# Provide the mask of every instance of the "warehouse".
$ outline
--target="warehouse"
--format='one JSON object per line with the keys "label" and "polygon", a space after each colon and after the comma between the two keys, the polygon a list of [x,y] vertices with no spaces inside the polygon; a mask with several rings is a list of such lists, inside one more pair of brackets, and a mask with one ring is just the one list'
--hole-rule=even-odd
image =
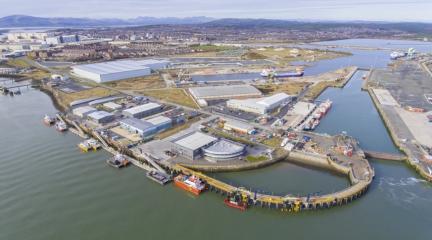
{"label": "warehouse", "polygon": [[219,86],[199,87],[189,88],[189,91],[193,97],[197,100],[201,99],[208,100],[238,98],[255,97],[259,97],[263,94],[259,90],[254,87],[250,85],[242,84],[244,85],[227,85]]}
{"label": "warehouse", "polygon": [[116,103],[112,102],[107,102],[109,103],[104,103],[103,106],[105,108],[113,111],[118,110],[122,108],[122,106]]}
{"label": "warehouse", "polygon": [[128,117],[141,119],[147,116],[152,115],[161,111],[163,108],[162,106],[156,103],[148,103],[141,105],[131,108],[122,111],[122,113],[123,115]]}
{"label": "warehouse", "polygon": [[288,95],[284,93],[279,93],[268,97],[253,99],[243,99],[245,100],[234,99],[227,101],[227,107],[247,112],[259,114],[266,114],[273,111],[277,108],[283,105],[288,103],[292,100],[292,96]]}
{"label": "warehouse", "polygon": [[80,77],[89,79],[99,83],[101,83],[119,80],[150,75],[152,70],[146,66],[138,64],[136,61],[126,60],[120,61],[114,61],[98,63],[82,65],[72,66],[73,73]]}
{"label": "warehouse", "polygon": [[72,113],[76,116],[81,117],[79,118],[84,118],[88,116],[88,114],[92,113],[97,111],[98,110],[94,108],[89,106],[84,106],[82,107],[78,107],[72,110]]}
{"label": "warehouse", "polygon": [[113,114],[103,111],[96,111],[91,113],[86,117],[92,121],[99,124],[103,124],[111,122],[115,119],[115,116]]}
{"label": "warehouse", "polygon": [[172,147],[172,151],[185,158],[194,160],[203,156],[202,149],[213,144],[218,139],[200,132],[193,132],[182,136],[171,141]]}
{"label": "warehouse", "polygon": [[208,147],[203,149],[203,151],[205,159],[211,162],[218,162],[225,161],[234,160],[238,159],[245,154],[246,150],[246,149],[245,145],[225,139],[220,139],[212,144],[212,145]]}
{"label": "warehouse", "polygon": [[99,83],[121,80],[130,78],[146,76],[151,74],[151,70],[155,71],[169,67],[169,61],[163,60],[145,59],[147,60],[121,60],[98,63],[72,66],[72,72],[80,77],[89,79]]}
{"label": "warehouse", "polygon": [[236,133],[247,134],[254,134],[256,133],[256,129],[252,126],[246,123],[241,122],[236,120],[228,119],[223,119],[222,122],[224,123],[223,128],[224,126],[224,130],[238,132]]}
{"label": "warehouse", "polygon": [[120,126],[121,128],[125,129],[131,133],[136,134],[137,134],[142,138],[146,138],[149,136],[153,135],[155,132],[155,126],[152,124],[148,122],[144,121],[134,118],[127,118],[120,121],[119,120]]}
{"label": "warehouse", "polygon": [[155,131],[158,132],[171,128],[172,124],[172,119],[168,118],[170,117],[161,116],[157,116],[152,118],[143,120],[153,125],[155,127]]}
{"label": "warehouse", "polygon": [[138,60],[136,61],[138,64],[146,66],[150,68],[151,70],[156,71],[161,69],[165,69],[169,66],[170,62],[166,60],[160,60],[150,59],[146,59],[144,60]]}

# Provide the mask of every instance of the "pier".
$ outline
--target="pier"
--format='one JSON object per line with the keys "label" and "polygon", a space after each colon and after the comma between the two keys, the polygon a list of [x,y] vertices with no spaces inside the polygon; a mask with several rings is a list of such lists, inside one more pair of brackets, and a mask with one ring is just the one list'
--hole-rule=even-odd
{"label": "pier", "polygon": [[401,154],[396,154],[380,152],[370,151],[364,151],[365,156],[368,158],[374,158],[383,160],[398,161],[403,161],[407,159],[407,157]]}

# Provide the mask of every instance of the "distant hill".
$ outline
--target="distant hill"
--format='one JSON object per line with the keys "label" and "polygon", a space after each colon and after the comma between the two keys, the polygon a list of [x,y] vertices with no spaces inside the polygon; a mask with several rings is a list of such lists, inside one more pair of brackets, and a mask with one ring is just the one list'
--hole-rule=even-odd
{"label": "distant hill", "polygon": [[245,29],[246,28],[250,29],[254,28],[258,29],[267,28],[286,28],[302,30],[320,30],[333,28],[350,27],[355,27],[372,28],[386,30],[397,30],[412,33],[417,33],[432,34],[432,23],[406,22],[385,22],[363,21],[349,21],[345,22],[341,21],[307,21],[285,20],[261,19],[236,19],[229,18],[225,19],[220,19],[200,24],[209,27],[241,28]]}
{"label": "distant hill", "polygon": [[197,17],[179,18],[169,17],[165,18],[143,17],[139,17],[131,19],[101,19],[79,18],[51,18],[37,17],[22,15],[13,15],[0,18],[0,28],[25,27],[97,27],[120,26],[140,26],[149,25],[172,24],[198,24],[208,22],[214,20],[214,19],[206,17]]}

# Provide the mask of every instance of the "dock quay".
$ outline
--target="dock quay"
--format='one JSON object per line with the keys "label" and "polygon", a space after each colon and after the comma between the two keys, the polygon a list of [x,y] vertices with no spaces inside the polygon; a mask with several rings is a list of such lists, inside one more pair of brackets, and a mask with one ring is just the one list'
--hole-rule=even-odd
{"label": "dock quay", "polygon": [[27,81],[17,82],[7,83],[7,81],[0,82],[0,91],[4,92],[8,92],[14,89],[27,88],[31,87],[32,85],[31,81],[29,80],[25,80]]}
{"label": "dock quay", "polygon": [[[185,167],[177,164],[170,168],[175,173],[181,173],[194,175],[207,182],[210,191],[214,191],[223,195],[227,195],[235,192],[239,192],[243,195],[248,197],[253,203],[253,205],[264,207],[280,209],[288,211],[295,211],[318,209],[331,207],[346,204],[362,196],[367,190],[374,177],[374,171],[365,159],[357,159],[352,162],[360,162],[360,165],[356,164],[348,164],[345,166],[335,162],[329,157],[314,157],[301,153],[290,153],[289,161],[300,162],[303,164],[325,167],[347,175],[352,183],[350,187],[337,192],[318,196],[309,196],[297,197],[290,194],[282,196],[263,194],[255,192],[242,188],[233,186],[208,176],[205,174]],[[367,165],[360,166],[362,163]]]}
{"label": "dock quay", "polygon": [[369,151],[364,151],[365,156],[368,158],[374,158],[383,160],[398,161],[402,161],[406,160],[407,157],[401,154],[395,154],[379,152],[371,151],[367,150]]}

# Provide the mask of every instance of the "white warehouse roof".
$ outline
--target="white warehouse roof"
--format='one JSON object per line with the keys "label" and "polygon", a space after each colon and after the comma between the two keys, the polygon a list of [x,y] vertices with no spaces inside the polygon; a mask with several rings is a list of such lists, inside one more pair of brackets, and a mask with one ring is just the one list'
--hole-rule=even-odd
{"label": "white warehouse roof", "polygon": [[163,116],[157,116],[152,118],[146,119],[145,120],[145,121],[150,123],[154,125],[159,125],[169,123],[173,122],[172,121],[170,118]]}
{"label": "white warehouse roof", "polygon": [[199,87],[189,88],[190,93],[197,99],[222,99],[226,98],[245,97],[260,96],[263,94],[259,90],[250,85],[244,84],[242,85],[227,85],[219,86]]}
{"label": "white warehouse roof", "polygon": [[259,101],[256,103],[263,105],[267,107],[270,107],[276,104],[280,104],[281,102],[286,101],[291,98],[291,96],[285,93],[278,93],[271,96],[263,98]]}
{"label": "white warehouse roof", "polygon": [[158,108],[159,108],[162,106],[156,103],[151,102],[149,103],[148,103],[141,105],[128,109],[124,110],[124,112],[125,112],[132,115],[139,113],[144,112]]}
{"label": "white warehouse roof", "polygon": [[114,116],[113,114],[103,111],[95,111],[97,112],[93,112],[88,115],[89,118],[93,119],[98,120],[102,119],[106,117],[110,117]]}
{"label": "white warehouse roof", "polygon": [[136,70],[148,69],[148,67],[140,64],[138,62],[130,60],[122,60],[120,61],[113,61],[98,63],[82,65],[75,66],[71,67],[75,70],[78,69],[84,71],[90,72],[96,74],[106,74],[122,72]]}
{"label": "white warehouse roof", "polygon": [[205,134],[200,132],[195,132],[191,134],[184,136],[174,142],[176,144],[188,149],[195,150],[207,145],[217,140],[217,138]]}

